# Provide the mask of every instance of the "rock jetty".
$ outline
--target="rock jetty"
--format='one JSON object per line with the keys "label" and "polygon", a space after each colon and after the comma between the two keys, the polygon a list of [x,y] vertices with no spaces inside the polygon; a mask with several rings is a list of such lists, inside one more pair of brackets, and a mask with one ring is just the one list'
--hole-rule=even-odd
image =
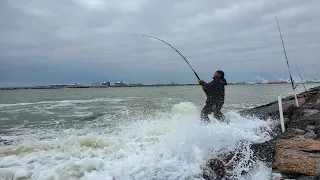
{"label": "rock jetty", "polygon": [[[299,103],[299,107],[296,107],[293,95],[282,99],[285,125],[285,132],[282,134],[280,123],[272,129],[271,136],[272,134],[273,139],[262,144],[254,144],[250,145],[251,152],[253,152],[252,157],[257,160],[263,160],[268,166],[272,168],[271,180],[320,180],[320,87],[315,87],[307,91],[307,95],[303,93],[297,95]],[[237,152],[230,152],[229,155],[222,154],[221,157],[209,160],[204,169],[203,177],[208,180],[229,179],[233,179],[231,175],[227,173],[233,168],[225,162],[230,162],[230,158],[241,158],[242,154],[237,154]],[[276,121],[280,120],[278,102],[275,101],[268,104],[247,110],[241,111],[240,114],[244,116],[255,116],[264,119],[270,118]],[[248,162],[248,169],[250,169],[250,162]],[[243,173],[247,173],[245,170]]]}

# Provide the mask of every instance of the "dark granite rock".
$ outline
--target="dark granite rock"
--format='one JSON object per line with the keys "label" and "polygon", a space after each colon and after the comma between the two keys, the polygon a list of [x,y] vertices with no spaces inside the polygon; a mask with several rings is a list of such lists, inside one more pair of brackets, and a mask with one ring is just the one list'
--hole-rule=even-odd
{"label": "dark granite rock", "polygon": [[297,177],[296,180],[320,180],[320,177],[318,176],[300,176],[302,177]]}
{"label": "dark granite rock", "polygon": [[254,157],[260,160],[268,163],[272,163],[273,162],[273,158],[274,156],[276,143],[275,138],[264,143],[258,144],[252,144],[250,148],[254,153]]}
{"label": "dark granite rock", "polygon": [[219,180],[223,179],[226,175],[226,171],[225,167],[224,162],[218,159],[210,159],[207,164],[205,170],[204,168],[203,178],[207,180]]}
{"label": "dark granite rock", "polygon": [[320,139],[320,125],[316,125],[318,126],[315,126],[315,130],[314,131],[316,134],[317,135],[316,138]]}

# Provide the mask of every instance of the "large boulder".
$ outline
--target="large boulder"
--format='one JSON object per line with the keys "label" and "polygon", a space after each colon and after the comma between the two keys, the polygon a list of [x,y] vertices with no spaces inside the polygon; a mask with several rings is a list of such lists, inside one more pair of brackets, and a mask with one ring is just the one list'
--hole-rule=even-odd
{"label": "large boulder", "polygon": [[311,176],[315,176],[316,174],[316,161],[306,153],[301,151],[297,151],[292,149],[284,149],[277,151],[275,157],[276,160],[273,165],[273,168],[276,169],[282,173],[287,174],[297,174]]}
{"label": "large boulder", "polygon": [[284,174],[291,174],[311,176],[315,176],[319,175],[320,158],[317,154],[320,150],[320,141],[310,139],[300,138],[294,138],[290,139],[278,139],[276,143],[276,147],[275,160],[273,164],[273,168]]}

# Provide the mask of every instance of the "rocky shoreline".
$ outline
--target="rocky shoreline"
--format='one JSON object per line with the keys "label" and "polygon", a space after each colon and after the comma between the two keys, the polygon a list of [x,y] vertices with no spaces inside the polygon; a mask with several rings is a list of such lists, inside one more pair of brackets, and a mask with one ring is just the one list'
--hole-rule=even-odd
{"label": "rocky shoreline", "polygon": [[[263,161],[270,167],[272,167],[272,175],[271,180],[320,180],[320,87],[315,87],[307,91],[308,97],[307,99],[304,93],[298,94],[299,107],[295,107],[295,100],[293,96],[290,96],[282,99],[283,107],[283,112],[285,123],[285,133],[281,132],[280,122],[274,127],[270,133],[273,138],[269,141],[261,144],[254,144],[250,145],[253,159]],[[231,175],[228,173],[228,169],[233,168],[225,162],[230,162],[230,158],[241,158],[242,154],[237,154],[237,152],[230,152],[230,155],[221,155],[221,157],[209,160],[204,168],[203,177],[208,180],[228,179],[232,179]],[[275,121],[279,121],[280,118],[278,102],[274,101],[265,105],[239,112],[243,116],[255,116],[265,120],[269,118]],[[248,169],[253,165],[248,162]]]}

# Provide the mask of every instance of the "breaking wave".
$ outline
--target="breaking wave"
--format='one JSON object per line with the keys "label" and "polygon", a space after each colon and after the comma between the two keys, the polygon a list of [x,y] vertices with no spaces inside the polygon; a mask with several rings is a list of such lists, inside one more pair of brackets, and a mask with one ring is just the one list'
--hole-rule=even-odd
{"label": "breaking wave", "polygon": [[[241,174],[248,160],[254,161],[247,147],[253,143],[264,142],[271,139],[269,132],[273,122],[254,118],[242,117],[236,112],[230,111],[225,114],[230,123],[224,123],[217,121],[211,116],[212,122],[208,124],[200,121],[199,110],[192,102],[182,102],[172,106],[169,112],[159,112],[155,114],[145,114],[134,117],[129,121],[113,126],[89,126],[82,129],[44,129],[19,136],[11,145],[0,145],[0,173],[7,177],[33,179],[79,179],[83,180],[116,179],[202,179],[203,166],[209,158],[218,157],[222,151],[236,151],[240,149],[245,158],[234,164],[230,174],[236,179],[248,179],[248,177]],[[271,170],[263,162],[255,161],[254,168],[249,171],[250,179],[270,179]],[[109,120],[99,114],[100,124]]]}

